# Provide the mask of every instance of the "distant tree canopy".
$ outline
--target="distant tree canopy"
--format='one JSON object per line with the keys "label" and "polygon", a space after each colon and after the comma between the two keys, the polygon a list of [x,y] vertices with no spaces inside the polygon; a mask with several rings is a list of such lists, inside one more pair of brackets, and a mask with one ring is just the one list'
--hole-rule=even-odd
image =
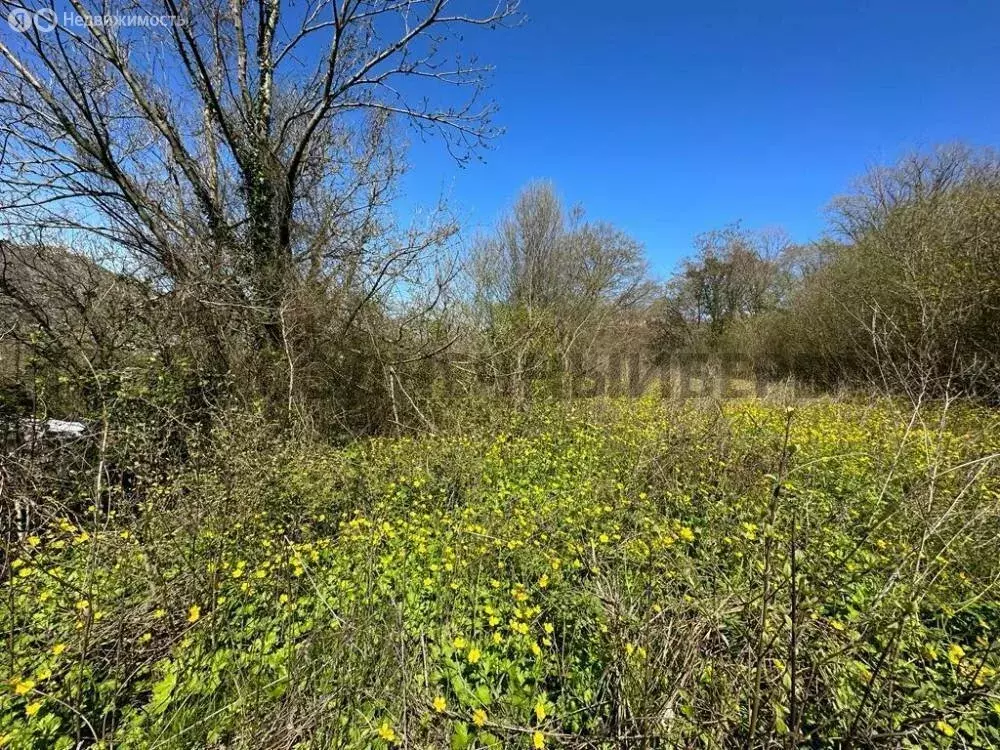
{"label": "distant tree canopy", "polygon": [[533,384],[545,382],[564,391],[573,377],[581,377],[595,361],[626,350],[620,330],[641,318],[656,289],[650,281],[642,247],[635,240],[607,223],[585,221],[581,208],[567,212],[551,184],[534,182],[523,190],[509,213],[501,219],[493,233],[477,240],[471,256],[472,309],[477,341],[477,369],[497,387],[523,401]]}
{"label": "distant tree canopy", "polygon": [[753,232],[734,224],[719,230],[707,232],[695,238],[696,255],[684,261],[668,286],[668,296],[677,315],[673,317],[674,324],[692,325],[691,336],[698,338],[702,347],[717,348],[725,345],[725,337],[740,322],[775,308],[782,300],[786,290],[783,265],[790,243],[781,231]]}
{"label": "distant tree canopy", "polygon": [[[798,245],[779,230],[754,231],[736,223],[695,237],[693,253],[662,286],[649,276],[643,247],[622,230],[566,207],[548,182],[530,183],[491,232],[469,240],[464,257],[453,244],[459,228],[442,209],[405,227],[391,205],[402,165],[396,120],[431,128],[453,147],[475,148],[493,135],[489,108],[475,107],[484,69],[451,58],[433,41],[470,27],[498,25],[515,14],[513,3],[470,16],[447,1],[325,4],[326,20],[267,0],[258,5],[169,7],[188,21],[161,41],[178,74],[130,52],[133,40],[90,26],[80,35],[31,31],[0,47],[0,128],[6,146],[0,166],[3,232],[0,241],[0,385],[15,403],[90,413],[114,403],[141,403],[143,418],[173,420],[228,404],[261,408],[268,417],[338,436],[433,427],[455,390],[525,403],[534,395],[571,396],[600,392],[601,371],[690,354],[740,356],[763,378],[795,377],[823,387],[872,386],[917,398],[956,392],[997,401],[1000,394],[1000,160],[994,153],[952,146],[871,171],[831,206],[830,236]],[[469,82],[477,93],[459,108],[422,96],[406,100],[391,84],[399,78],[436,87]],[[325,35],[329,53],[306,73],[293,53],[303,36]]]}
{"label": "distant tree canopy", "polygon": [[690,328],[684,335],[660,333],[662,339],[691,348],[696,337],[703,349],[737,351],[751,358],[761,372],[795,375],[824,385],[869,384],[914,394],[968,393],[995,399],[1000,375],[1000,181],[1000,159],[992,152],[951,145],[927,154],[909,155],[893,166],[873,169],[858,182],[853,193],[834,200],[831,207],[833,238],[802,246],[732,227],[699,237],[696,257],[684,263],[667,292],[676,312],[671,325]]}
{"label": "distant tree canopy", "polygon": [[911,155],[893,167],[873,170],[859,184],[856,192],[833,203],[833,219],[843,240],[826,264],[806,278],[775,337],[786,341],[780,364],[787,370],[828,383],[836,379],[876,383],[913,394],[963,392],[995,399],[1000,367],[1000,239],[1000,163],[995,154],[949,146],[929,155]]}

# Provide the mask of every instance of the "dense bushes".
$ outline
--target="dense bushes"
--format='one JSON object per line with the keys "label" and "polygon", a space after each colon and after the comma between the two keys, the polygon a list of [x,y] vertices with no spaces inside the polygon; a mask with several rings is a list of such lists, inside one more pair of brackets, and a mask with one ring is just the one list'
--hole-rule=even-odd
{"label": "dense bushes", "polygon": [[842,230],[849,239],[828,265],[811,276],[791,301],[781,335],[799,346],[785,353],[784,365],[792,371],[823,377],[843,375],[917,393],[965,392],[996,400],[1000,361],[1000,277],[994,272],[1000,262],[1000,161],[991,154],[974,154],[961,149],[944,149],[929,157],[915,156],[869,176],[864,191],[837,204]]}
{"label": "dense bushes", "polygon": [[833,207],[835,239],[795,246],[781,231],[755,232],[736,225],[696,238],[697,253],[659,293],[647,274],[642,248],[622,231],[565,209],[551,185],[529,185],[491,234],[475,242],[462,270],[421,246],[367,268],[376,278],[359,288],[353,271],[341,279],[335,263],[322,283],[306,274],[291,280],[277,310],[281,340],[261,344],[257,312],[157,286],[98,257],[90,260],[60,248],[0,243],[0,308],[3,408],[71,416],[98,416],[124,394],[116,384],[144,378],[186,392],[185,412],[218,408],[262,409],[270,420],[305,427],[328,439],[435,429],[443,422],[453,395],[490,393],[522,406],[535,397],[599,392],[602,379],[629,366],[720,356],[741,364],[761,379],[797,378],[823,389],[847,386],[919,397],[964,394],[995,402],[1000,396],[1000,275],[1000,162],[993,154],[954,147],[906,158],[894,167],[874,170]]}
{"label": "dense bushes", "polygon": [[827,388],[844,384],[864,389],[872,387],[917,398],[960,393],[994,401],[1000,398],[1000,279],[995,270],[1000,262],[1000,159],[993,153],[951,147],[903,158],[897,165],[873,170],[859,182],[854,193],[836,200],[831,208],[836,241],[825,240],[806,247],[768,241],[769,235],[731,229],[710,235],[696,261],[689,262],[674,284],[673,305],[685,315],[672,317],[668,332],[689,329],[686,335],[671,334],[683,346],[741,356],[753,362],[763,376],[793,375]]}

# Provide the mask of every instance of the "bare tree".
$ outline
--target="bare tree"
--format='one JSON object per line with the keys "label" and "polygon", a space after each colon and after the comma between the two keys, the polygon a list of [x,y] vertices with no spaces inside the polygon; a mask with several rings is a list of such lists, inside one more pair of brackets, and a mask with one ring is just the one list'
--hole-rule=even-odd
{"label": "bare tree", "polygon": [[762,313],[776,305],[782,293],[780,260],[791,246],[788,236],[779,230],[748,231],[737,224],[702,234],[695,238],[696,256],[684,262],[682,269],[672,281],[672,295],[683,316],[697,326],[706,326],[714,340],[718,340],[735,321]]}
{"label": "bare tree", "polygon": [[[370,2],[321,0],[299,8],[276,0],[148,4],[117,8],[74,0],[71,7],[83,18],[118,13],[170,16],[172,24],[157,31],[99,24],[59,25],[47,33],[36,27],[0,45],[0,105],[6,154],[3,177],[5,222],[90,232],[125,250],[166,287],[194,283],[208,299],[220,282],[227,293],[238,293],[241,303],[275,311],[290,278],[331,268],[349,276],[371,256],[384,228],[381,214],[402,165],[391,131],[393,114],[441,133],[462,158],[496,132],[490,123],[493,107],[478,105],[486,68],[456,57],[449,46],[461,26],[497,25],[515,11],[509,3],[477,16],[455,9],[449,0]],[[432,106],[430,84],[468,88],[471,95],[459,106]],[[265,329],[279,341],[279,323],[269,313]]]}
{"label": "bare tree", "polygon": [[857,242],[881,230],[889,217],[896,209],[909,205],[930,205],[946,197],[958,187],[971,184],[995,184],[1000,181],[1000,161],[995,153],[988,151],[977,151],[963,144],[949,144],[938,147],[930,152],[914,152],[903,157],[894,164],[886,166],[873,166],[860,179],[856,180],[850,193],[835,198],[830,204],[830,216],[833,228],[850,241]]}
{"label": "bare tree", "polygon": [[[0,0],[0,11],[25,10],[46,21],[0,39],[0,218],[9,237],[28,230],[40,245],[96,248],[166,299],[188,325],[198,326],[220,366],[232,369],[231,355],[274,351],[272,359],[293,364],[295,337],[313,328],[293,306],[324,310],[327,344],[373,318],[364,311],[411,288],[416,278],[441,278],[424,262],[453,236],[455,225],[437,208],[426,221],[400,228],[390,207],[404,164],[399,130],[406,125],[440,136],[456,159],[466,160],[499,132],[491,122],[495,107],[483,98],[489,68],[462,52],[465,31],[499,26],[516,18],[516,0],[501,0],[484,8],[461,0],[310,0],[302,5],[276,0],[143,0],[137,3],[71,0],[64,16],[62,5]],[[159,19],[157,24],[133,26],[104,20],[114,16]]]}
{"label": "bare tree", "polygon": [[[619,332],[616,345],[610,329],[630,323],[632,313],[648,300],[652,291],[641,246],[632,238],[608,224],[585,222],[580,208],[566,212],[551,183],[533,183],[524,189],[509,214],[502,218],[493,234],[479,240],[473,252],[474,304],[480,328],[489,343],[486,359],[495,380],[511,384],[509,388],[519,400],[526,397],[529,383],[547,378],[568,387],[571,377],[596,356],[608,354],[608,345],[620,352],[624,343]],[[603,341],[605,351],[597,352]]]}

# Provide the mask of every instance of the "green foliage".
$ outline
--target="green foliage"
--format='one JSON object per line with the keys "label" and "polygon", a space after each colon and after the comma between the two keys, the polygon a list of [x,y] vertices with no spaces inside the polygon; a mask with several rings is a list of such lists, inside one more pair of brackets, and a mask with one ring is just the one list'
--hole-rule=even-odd
{"label": "green foliage", "polygon": [[835,222],[846,244],[831,246],[824,262],[797,285],[786,306],[764,324],[764,351],[778,369],[827,384],[838,382],[873,383],[899,393],[963,393],[995,401],[999,400],[1000,353],[1000,282],[995,271],[1000,258],[1000,158],[995,153],[948,146],[929,154],[912,154],[891,167],[873,170],[860,183],[856,192],[835,202]]}
{"label": "green foliage", "polygon": [[483,414],[438,436],[363,441],[338,451],[269,432],[263,422],[230,416],[189,456],[186,468],[149,487],[135,509],[99,507],[49,521],[9,551],[2,615],[10,679],[0,694],[0,744],[15,748],[75,747],[79,742],[109,747],[485,747],[709,746],[799,740],[817,745],[990,746],[1000,743],[997,558],[1000,476],[989,457],[1000,450],[997,415],[986,411],[899,413],[895,404],[808,403],[796,411],[755,401],[727,403],[718,411],[649,401],[596,401],[508,415],[501,431],[486,428],[498,415]]}

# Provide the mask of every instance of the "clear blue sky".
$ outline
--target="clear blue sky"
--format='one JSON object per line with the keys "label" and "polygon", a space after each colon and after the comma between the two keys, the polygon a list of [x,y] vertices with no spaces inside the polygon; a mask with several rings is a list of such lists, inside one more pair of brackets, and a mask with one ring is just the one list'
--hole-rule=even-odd
{"label": "clear blue sky", "polygon": [[567,202],[583,204],[589,217],[609,220],[644,242],[654,270],[664,275],[689,251],[694,234],[740,219],[749,227],[782,226],[800,242],[822,233],[826,203],[869,165],[891,160],[911,148],[962,139],[975,145],[1000,145],[1000,4],[997,0],[885,2],[846,2],[839,0],[784,2],[613,2],[590,0],[521,0],[527,20],[523,27],[470,37],[482,60],[496,66],[491,94],[500,107],[498,122],[507,130],[482,162],[461,169],[449,160],[441,143],[413,144],[406,202],[446,194],[467,227],[490,225],[526,182],[537,177],[553,179]]}

